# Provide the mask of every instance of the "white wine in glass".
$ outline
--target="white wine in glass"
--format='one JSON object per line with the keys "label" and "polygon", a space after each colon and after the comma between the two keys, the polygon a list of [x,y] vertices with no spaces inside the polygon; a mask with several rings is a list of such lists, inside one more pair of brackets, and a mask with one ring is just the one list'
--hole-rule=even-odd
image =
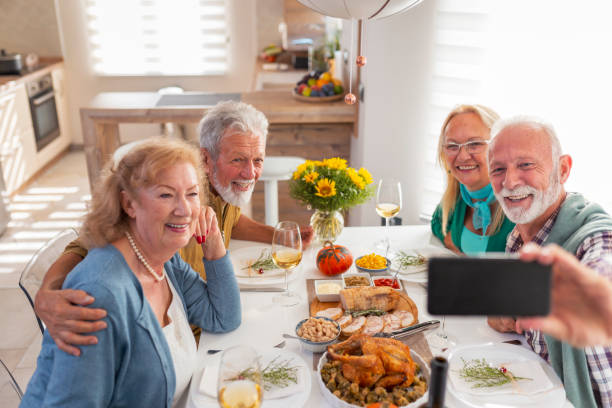
{"label": "white wine in glass", "polygon": [[380,216],[385,218],[385,233],[386,237],[382,240],[375,243],[376,247],[381,248],[385,250],[385,256],[387,256],[390,250],[389,231],[389,220],[397,214],[399,213],[402,205],[402,197],[401,184],[398,180],[392,179],[380,179],[378,186],[376,200],[376,211]]}
{"label": "white wine in glass", "polygon": [[297,223],[289,221],[282,221],[277,224],[274,232],[272,244],[272,257],[274,262],[277,266],[285,271],[285,293],[273,297],[273,302],[286,306],[292,306],[298,304],[301,300],[298,294],[289,291],[288,282],[288,276],[289,270],[298,266],[302,258],[302,244],[300,230]]}
{"label": "white wine in glass", "polygon": [[263,397],[262,392],[262,378],[261,369],[258,356],[255,350],[247,346],[235,346],[224,351],[221,358],[217,388],[219,405],[223,408],[259,408],[262,402]]}

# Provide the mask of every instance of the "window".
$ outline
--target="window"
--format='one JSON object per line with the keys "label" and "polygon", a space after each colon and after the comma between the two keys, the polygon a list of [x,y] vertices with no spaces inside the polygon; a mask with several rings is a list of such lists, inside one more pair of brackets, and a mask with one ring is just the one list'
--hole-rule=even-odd
{"label": "window", "polygon": [[228,69],[228,27],[226,15],[227,5],[225,0],[85,0],[85,9],[87,17],[87,32],[90,48],[90,59],[95,74],[112,76],[173,75],[213,75],[224,74]]}
{"label": "window", "polygon": [[443,192],[445,177],[435,161],[438,135],[444,118],[455,105],[462,103],[479,103],[491,107],[503,117],[519,114],[536,115],[550,121],[555,127],[564,152],[573,156],[573,169],[565,186],[567,191],[577,191],[612,211],[612,190],[606,177],[609,172],[606,165],[609,160],[609,142],[612,137],[609,122],[609,101],[612,94],[612,55],[608,52],[612,30],[609,20],[612,10],[612,3],[589,0],[580,3],[549,0],[532,1],[520,0],[510,2],[499,0],[439,0],[436,19],[435,65],[429,123],[430,127],[426,167],[427,181],[422,206],[422,218],[430,217]]}

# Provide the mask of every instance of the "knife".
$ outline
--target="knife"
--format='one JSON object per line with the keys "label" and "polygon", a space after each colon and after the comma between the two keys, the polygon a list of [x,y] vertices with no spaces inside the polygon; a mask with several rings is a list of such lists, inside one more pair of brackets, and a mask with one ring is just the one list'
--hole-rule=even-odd
{"label": "knife", "polygon": [[286,290],[283,288],[278,288],[272,287],[274,288],[239,288],[240,292],[283,292]]}
{"label": "knife", "polygon": [[431,320],[421,323],[420,323],[394,331],[389,333],[378,333],[373,336],[376,337],[383,337],[388,338],[401,339],[412,335],[418,333],[438,328],[440,325],[440,320]]}

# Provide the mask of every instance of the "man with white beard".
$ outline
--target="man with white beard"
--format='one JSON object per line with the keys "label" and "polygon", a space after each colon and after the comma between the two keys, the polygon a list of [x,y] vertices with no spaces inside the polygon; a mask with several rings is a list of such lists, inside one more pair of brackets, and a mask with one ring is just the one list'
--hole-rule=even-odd
{"label": "man with white beard", "polygon": [[[273,237],[274,227],[260,223],[242,214],[240,208],[249,202],[255,185],[263,170],[268,123],[264,114],[247,103],[228,101],[218,104],[206,113],[198,126],[202,161],[208,175],[210,192],[208,196],[209,205],[214,209],[219,227],[227,248],[231,238],[270,243]],[[62,283],[70,271],[86,256],[88,251],[78,239],[69,244],[62,255],[49,269],[35,298],[36,313],[46,325],[49,333],[61,350],[74,355],[80,355],[78,345],[96,344],[97,338],[90,333],[107,328],[102,320],[106,315],[105,310],[82,307],[95,302],[85,291],[61,290]],[[180,256],[205,279],[205,270],[202,262],[203,254],[201,242],[207,238],[205,234],[201,237],[194,237],[180,252]],[[313,236],[312,227],[300,226],[304,247],[308,246]],[[199,328],[193,327],[195,336],[199,334]]]}
{"label": "man with white beard", "polygon": [[[612,253],[612,219],[599,205],[589,202],[579,193],[566,193],[563,186],[569,176],[572,164],[571,156],[562,154],[560,144],[551,125],[537,118],[525,117],[516,117],[496,122],[491,131],[491,141],[488,154],[490,179],[495,194],[507,217],[516,224],[515,229],[508,235],[506,252],[518,252],[526,242],[541,245],[555,243],[574,256],[590,270],[612,280],[612,268],[604,258]],[[528,343],[536,352],[551,364],[564,383],[569,400],[577,407],[612,406],[612,347],[589,347],[578,349],[536,330],[528,330],[524,333]],[[514,319],[489,317],[488,322],[491,327],[502,332],[522,332]]]}

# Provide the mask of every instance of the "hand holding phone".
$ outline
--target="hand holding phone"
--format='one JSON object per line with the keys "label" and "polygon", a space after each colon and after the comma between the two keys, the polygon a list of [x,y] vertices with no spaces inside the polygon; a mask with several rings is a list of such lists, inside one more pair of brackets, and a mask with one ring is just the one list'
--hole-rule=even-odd
{"label": "hand holding phone", "polygon": [[544,316],[550,312],[551,267],[534,262],[527,262],[502,254],[497,254],[481,257],[431,257],[428,264],[428,313],[435,315],[478,315],[501,316]]}

